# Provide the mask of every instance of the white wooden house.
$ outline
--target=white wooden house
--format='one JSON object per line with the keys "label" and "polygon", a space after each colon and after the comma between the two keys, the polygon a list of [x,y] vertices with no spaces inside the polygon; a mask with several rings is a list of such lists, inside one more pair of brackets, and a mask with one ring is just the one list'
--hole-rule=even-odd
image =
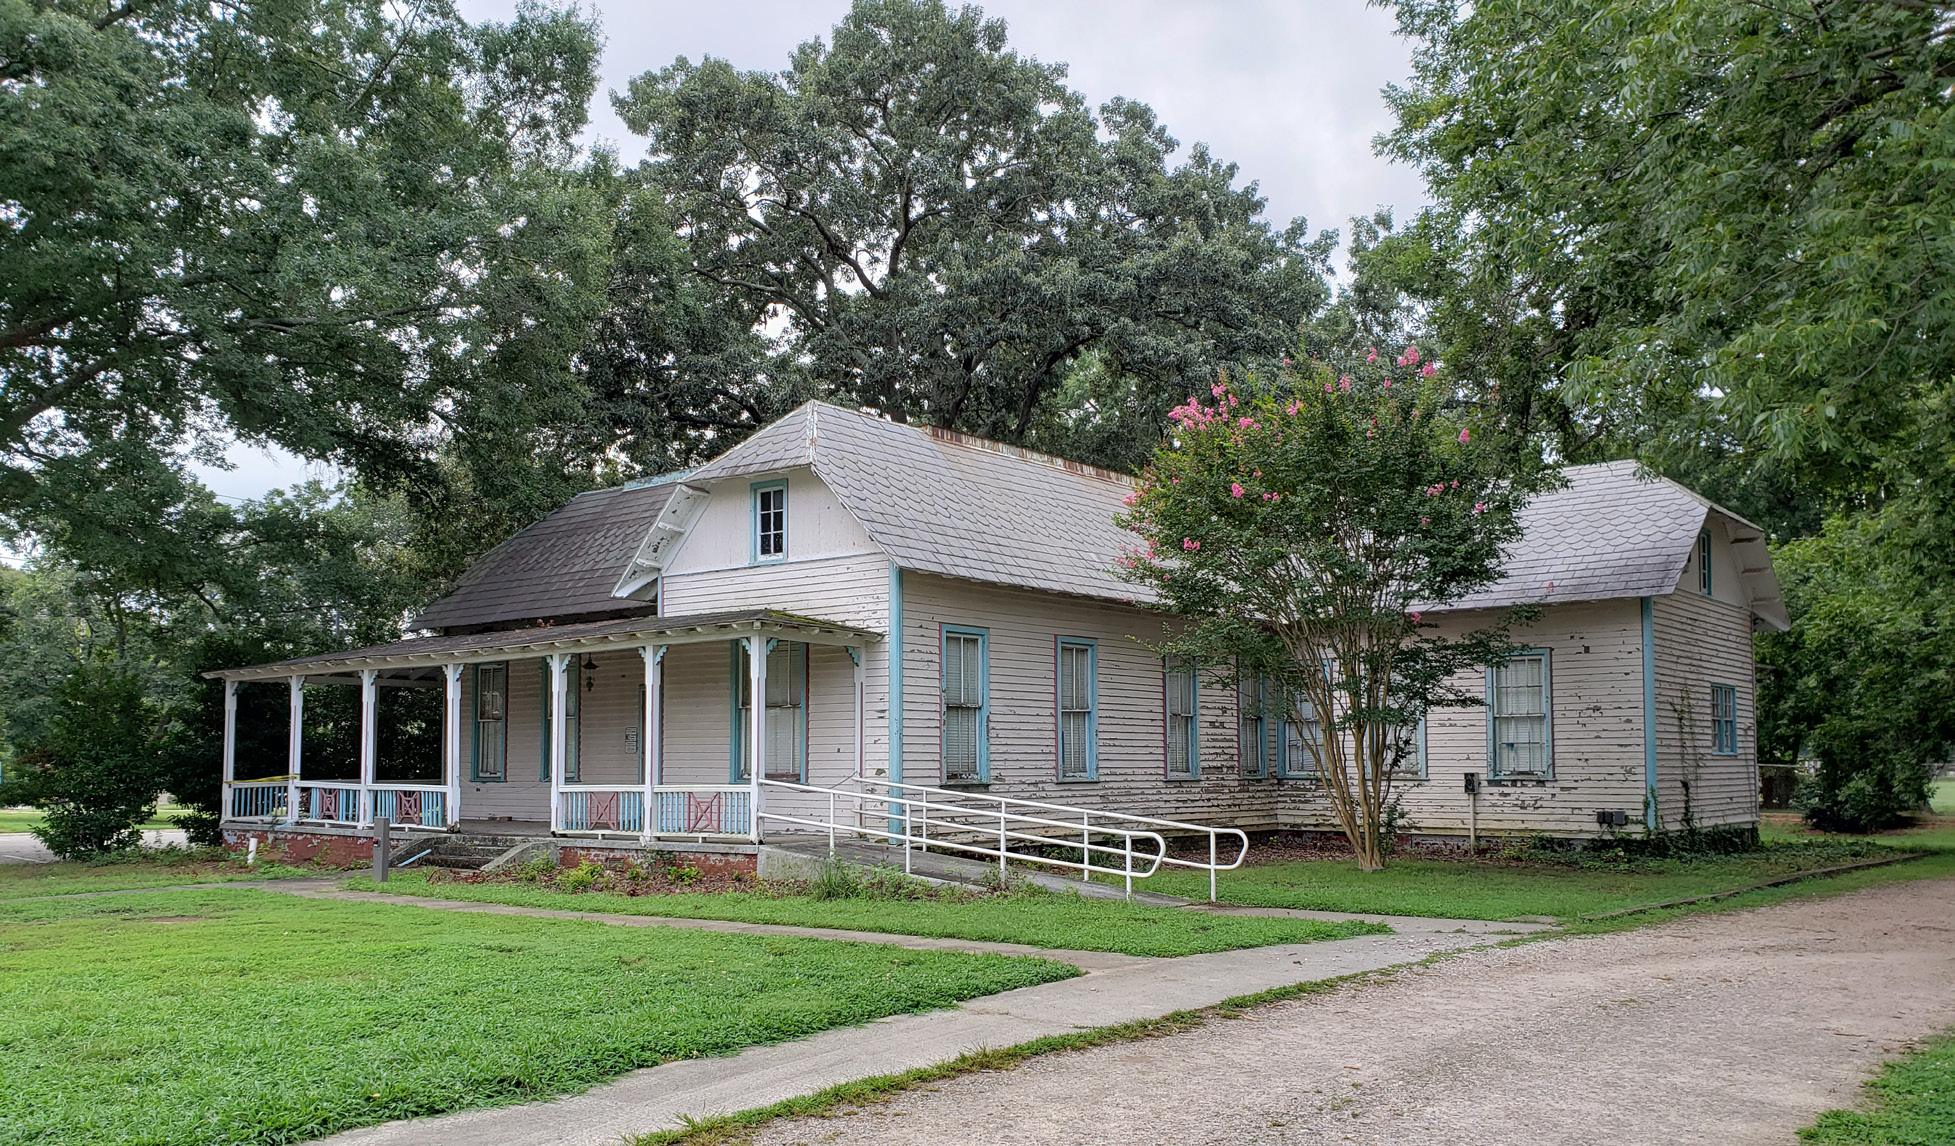
{"label": "white wooden house", "polygon": [[[263,780],[270,762],[225,762],[227,827],[348,832],[378,816],[435,830],[492,819],[508,830],[632,839],[748,839],[832,822],[833,792],[949,792],[1251,830],[1331,826],[1299,741],[1311,731],[1261,717],[1254,691],[1168,671],[1149,647],[1168,622],[1109,571],[1129,536],[1113,523],[1132,482],[1119,474],[986,441],[811,402],[694,471],[585,495],[489,552],[416,623],[431,633],[383,646],[219,672],[233,693],[242,682],[285,682],[296,713],[309,687],[358,686],[367,718],[360,781],[308,781],[297,719],[282,775]],[[1533,501],[1502,581],[1446,612],[1456,626],[1519,601],[1544,605],[1526,656],[1479,673],[1489,706],[1434,712],[1399,787],[1410,831],[1436,834],[1537,832],[1569,837],[1757,822],[1752,631],[1787,623],[1761,530],[1672,482],[1643,479],[1629,462],[1571,468],[1568,487]],[[443,782],[383,785],[374,778],[376,707],[397,686],[446,690]]]}

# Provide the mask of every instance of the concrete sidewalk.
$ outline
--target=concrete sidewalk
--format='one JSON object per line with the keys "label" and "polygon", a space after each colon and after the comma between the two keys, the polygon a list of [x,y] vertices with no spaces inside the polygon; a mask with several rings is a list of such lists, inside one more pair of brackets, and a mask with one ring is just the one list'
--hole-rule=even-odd
{"label": "concrete sidewalk", "polygon": [[[1044,1037],[1163,1016],[1266,990],[1392,967],[1442,952],[1483,945],[1539,926],[1432,919],[1404,920],[1399,934],[1163,959],[821,929],[571,912],[328,890],[294,881],[265,887],[313,897],[399,903],[429,908],[582,919],[626,926],[669,926],[758,934],[788,934],[939,949],[1028,954],[1072,963],[1087,972],[1075,979],[973,999],[949,1010],[886,1018],[863,1026],[831,1030],[800,1041],[749,1048],[734,1056],[680,1061],[631,1073],[610,1084],[551,1102],[401,1121],[344,1133],[323,1141],[342,1146],[614,1146],[622,1138],[682,1126],[686,1117],[696,1119],[760,1107],[846,1082],[933,1065],[975,1049],[1008,1047]],[[1318,918],[1378,918],[1314,913]]]}

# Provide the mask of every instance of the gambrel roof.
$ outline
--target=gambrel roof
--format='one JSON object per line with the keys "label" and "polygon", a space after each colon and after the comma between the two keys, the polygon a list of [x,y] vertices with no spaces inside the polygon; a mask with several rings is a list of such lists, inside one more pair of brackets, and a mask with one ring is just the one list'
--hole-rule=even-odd
{"label": "gambrel roof", "polygon": [[541,619],[590,619],[645,614],[655,611],[655,601],[613,596],[621,572],[674,491],[671,485],[629,485],[585,493],[491,549],[465,571],[450,594],[435,602],[414,621],[415,628],[454,629],[509,626]]}
{"label": "gambrel roof", "polygon": [[1039,590],[1122,600],[1146,596],[1145,591],[1113,576],[1115,558],[1136,539],[1113,521],[1135,486],[1133,479],[1114,472],[936,428],[897,424],[862,412],[811,401],[684,478],[689,485],[808,466],[898,566],[908,570]]}
{"label": "gambrel roof", "polygon": [[1643,474],[1634,460],[1566,467],[1566,487],[1535,496],[1518,514],[1524,536],[1507,552],[1502,579],[1454,604],[1449,609],[1491,608],[1515,605],[1663,596],[1676,590],[1700,534],[1714,516],[1722,518],[1740,566],[1737,571],[1753,614],[1767,626],[1782,631],[1790,626],[1761,528],[1672,481]]}

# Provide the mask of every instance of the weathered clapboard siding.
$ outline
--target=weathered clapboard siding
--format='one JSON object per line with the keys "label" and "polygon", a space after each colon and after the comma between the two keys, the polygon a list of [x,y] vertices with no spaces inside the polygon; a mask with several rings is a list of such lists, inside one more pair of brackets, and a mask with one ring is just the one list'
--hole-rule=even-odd
{"label": "weathered clapboard siding", "polygon": [[[853,518],[814,475],[804,468],[729,482],[718,488],[666,572],[662,589],[662,612],[672,617],[749,608],[769,608],[882,632],[888,629],[889,564]],[[673,647],[666,660],[666,780],[670,783],[729,783],[731,650],[725,643]],[[832,786],[856,771],[854,664],[842,648],[812,645],[808,658],[808,782]],[[864,757],[870,776],[887,773],[887,641],[870,643],[865,652]],[[751,484],[785,479],[788,488],[787,555],[783,561],[753,562]],[[769,795],[769,809],[813,811],[815,806],[778,791]]]}
{"label": "weathered clapboard siding", "polygon": [[470,769],[471,749],[474,742],[475,670],[466,668],[463,673],[462,786],[459,807],[462,818],[470,820],[504,818],[526,821],[548,821],[551,789],[547,779],[539,779],[542,748],[542,662],[535,659],[508,660],[508,694],[505,704],[507,755],[504,782],[474,782]]}
{"label": "weathered clapboard siding", "polygon": [[589,660],[597,666],[595,672],[579,668],[571,673],[566,685],[580,689],[578,742],[579,782],[589,784],[642,784],[639,727],[643,720],[640,707],[645,677],[643,657],[635,650],[597,654]]}
{"label": "weathered clapboard siding", "polygon": [[[1665,829],[1684,828],[1686,808],[1697,827],[1758,822],[1755,697],[1750,613],[1742,604],[1700,595],[1695,570],[1689,570],[1676,593],[1654,599],[1659,799]],[[1714,755],[1710,692],[1714,684],[1734,686],[1736,699],[1737,755]],[[1685,783],[1690,787],[1686,806]]]}
{"label": "weathered clapboard siding", "polygon": [[[1136,608],[913,573],[904,574],[904,779],[921,783],[941,782],[941,638],[944,625],[988,630],[990,791],[994,794],[1205,822],[1268,824],[1272,819],[1261,786],[1236,779],[1233,763],[1233,700],[1205,687],[1201,697],[1203,764],[1199,780],[1170,782],[1165,779],[1164,681],[1160,659],[1141,642],[1159,640],[1164,618]],[[1093,640],[1096,651],[1097,781],[1059,781],[1057,774],[1056,642],[1063,637]]]}
{"label": "weathered clapboard siding", "polygon": [[[1595,811],[1616,808],[1639,817],[1643,803],[1643,759],[1640,606],[1634,599],[1561,605],[1547,609],[1536,624],[1515,634],[1517,641],[1548,651],[1553,777],[1544,785],[1481,787],[1478,828],[1488,834],[1532,832],[1571,836],[1599,834]],[[1470,816],[1462,778],[1468,771],[1488,775],[1487,710],[1483,707],[1437,709],[1428,719],[1426,780],[1396,782],[1409,832],[1463,835]],[[1286,827],[1333,829],[1327,800],[1314,780],[1283,780],[1280,813]],[[1493,621],[1491,614],[1469,613],[1446,617],[1445,629],[1459,633]],[[1485,671],[1476,669],[1459,679],[1469,694],[1484,696]]]}

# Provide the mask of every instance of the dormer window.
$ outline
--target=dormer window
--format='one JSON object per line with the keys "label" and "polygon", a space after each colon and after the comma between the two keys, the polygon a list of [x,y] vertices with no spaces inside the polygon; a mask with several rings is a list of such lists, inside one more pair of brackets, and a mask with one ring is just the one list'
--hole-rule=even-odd
{"label": "dormer window", "polygon": [[1700,589],[1701,593],[1706,596],[1713,596],[1713,585],[1711,559],[1711,535],[1709,530],[1701,531],[1697,543],[1697,561]]}
{"label": "dormer window", "polygon": [[776,482],[753,487],[754,523],[754,559],[760,562],[780,560],[786,556],[786,483]]}

